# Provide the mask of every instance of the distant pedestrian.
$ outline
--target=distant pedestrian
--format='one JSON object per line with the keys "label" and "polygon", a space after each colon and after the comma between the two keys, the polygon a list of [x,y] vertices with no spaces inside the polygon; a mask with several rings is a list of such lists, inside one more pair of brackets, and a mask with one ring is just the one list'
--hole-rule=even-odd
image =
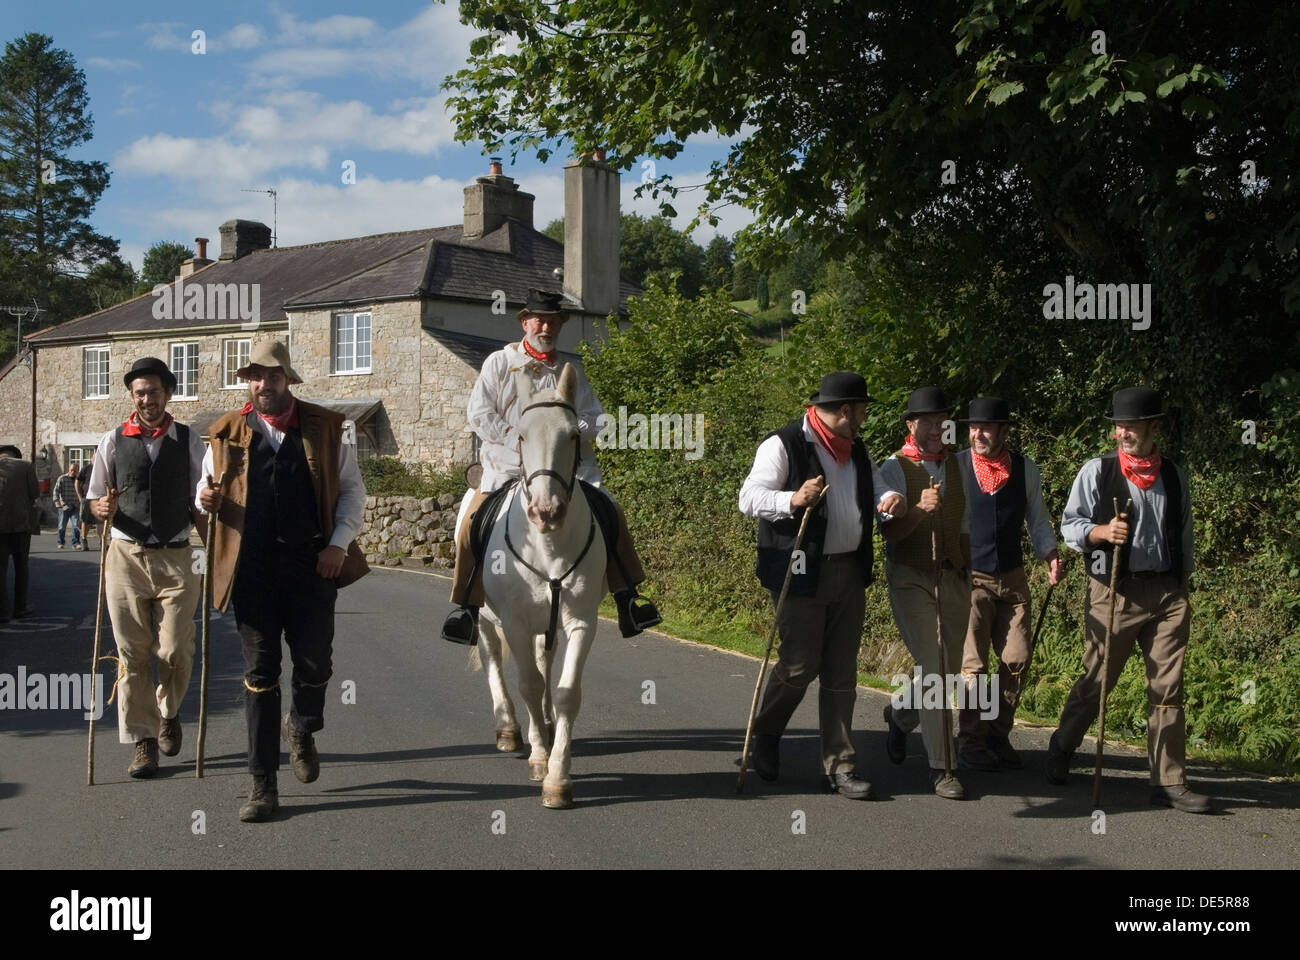
{"label": "distant pedestrian", "polygon": [[75,463],[71,463],[67,472],[59,477],[56,483],[54,493],[54,503],[58,512],[57,539],[57,549],[63,549],[65,545],[65,532],[67,525],[71,524],[74,550],[81,547],[80,523],[79,519],[81,500],[77,490],[78,469]]}
{"label": "distant pedestrian", "polygon": [[[21,459],[21,452],[12,445],[0,446],[0,623],[9,622],[10,616],[19,617],[29,616],[33,611],[27,606],[28,562],[31,534],[36,531],[34,504],[39,494],[39,486],[33,464]],[[15,566],[13,606],[8,604],[7,572],[11,555]]]}
{"label": "distant pedestrian", "polygon": [[81,526],[81,547],[84,552],[89,550],[88,544],[90,533],[98,528],[87,494],[93,470],[93,458],[84,462],[77,476],[77,493],[81,502],[80,514]]}

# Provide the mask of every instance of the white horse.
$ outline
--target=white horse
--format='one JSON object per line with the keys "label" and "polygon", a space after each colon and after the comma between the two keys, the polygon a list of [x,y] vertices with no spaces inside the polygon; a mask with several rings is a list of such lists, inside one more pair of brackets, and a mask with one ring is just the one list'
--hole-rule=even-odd
{"label": "white horse", "polygon": [[[567,363],[561,372],[557,389],[535,392],[527,376],[517,375],[520,415],[518,421],[523,478],[507,496],[484,550],[483,580],[486,603],[479,618],[480,656],[487,670],[496,721],[498,750],[518,750],[519,728],[503,677],[503,638],[518,669],[519,686],[529,717],[530,779],[543,781],[542,802],[551,809],[573,806],[570,771],[573,728],[581,703],[581,674],[596,631],[598,606],[604,593],[607,554],[603,537],[576,476],[581,446],[574,403],[577,383],[576,373]],[[558,684],[551,690],[552,662],[561,637],[565,642]]]}

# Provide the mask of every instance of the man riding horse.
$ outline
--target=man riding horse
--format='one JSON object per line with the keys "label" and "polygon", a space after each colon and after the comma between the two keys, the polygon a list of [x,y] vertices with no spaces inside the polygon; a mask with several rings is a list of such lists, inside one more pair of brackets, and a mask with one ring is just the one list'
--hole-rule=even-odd
{"label": "man riding horse", "polygon": [[[520,409],[515,374],[522,371],[532,382],[534,391],[556,388],[563,363],[557,348],[559,333],[566,319],[560,293],[531,289],[519,314],[524,338],[493,353],[485,361],[470,396],[467,412],[468,425],[481,439],[480,457],[483,471],[478,489],[469,491],[456,532],[456,555],[451,601],[459,606],[447,617],[442,629],[443,640],[472,645],[477,641],[477,615],[484,601],[481,571],[471,548],[470,534],[474,516],[491,493],[522,476],[518,428]],[[607,566],[606,580],[617,604],[620,629],[624,637],[632,637],[662,620],[655,606],[635,591],[646,576],[629,533],[623,511],[609,494],[601,490],[617,518],[616,539],[610,527],[602,526],[611,563]],[[580,368],[574,368],[578,381],[575,406],[579,433],[577,478],[599,490],[602,475],[592,447],[604,411]]]}

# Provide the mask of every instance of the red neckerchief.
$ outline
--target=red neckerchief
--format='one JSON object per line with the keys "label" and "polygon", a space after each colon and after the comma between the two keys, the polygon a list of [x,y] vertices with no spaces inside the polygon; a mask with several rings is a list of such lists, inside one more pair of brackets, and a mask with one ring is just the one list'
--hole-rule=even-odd
{"label": "red neckerchief", "polygon": [[1157,448],[1153,447],[1151,454],[1144,458],[1130,456],[1121,449],[1117,450],[1120,465],[1123,475],[1144,491],[1151,487],[1160,474],[1162,466],[1162,458]]}
{"label": "red neckerchief", "polygon": [[935,454],[924,452],[915,443],[913,435],[908,434],[901,449],[904,455],[915,461],[927,461],[942,462],[946,457],[948,452],[946,447],[939,453]]}
{"label": "red neckerchief", "polygon": [[987,494],[994,494],[1010,478],[1011,457],[1008,449],[1004,444],[1000,455],[994,458],[987,458],[981,455],[972,448],[971,453],[974,472],[981,491]]}
{"label": "red neckerchief", "polygon": [[846,464],[849,460],[852,443],[851,439],[838,436],[831,432],[816,413],[811,405],[807,405],[807,420],[812,431],[821,444],[840,466]]}
{"label": "red neckerchief", "polygon": [[140,420],[137,412],[133,412],[129,418],[122,425],[123,436],[140,436],[151,439],[162,436],[169,428],[173,421],[171,413],[165,413],[159,425],[152,426]]}
{"label": "red neckerchief", "polygon": [[[298,410],[296,398],[291,397],[290,405],[286,410],[278,414],[258,414],[265,422],[282,433],[286,432],[288,428],[299,426]],[[250,400],[240,411],[241,415],[245,416],[255,408]]]}
{"label": "red neckerchief", "polygon": [[554,366],[556,361],[557,351],[553,350],[544,353],[536,350],[530,345],[525,337],[520,341],[526,353],[532,358],[549,366]]}

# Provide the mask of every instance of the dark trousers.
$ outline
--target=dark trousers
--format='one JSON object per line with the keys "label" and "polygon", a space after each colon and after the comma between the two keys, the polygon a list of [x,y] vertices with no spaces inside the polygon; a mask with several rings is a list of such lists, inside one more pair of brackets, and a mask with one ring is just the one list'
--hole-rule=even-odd
{"label": "dark trousers", "polygon": [[[0,534],[0,617],[8,617],[27,608],[29,557],[31,533],[8,532]],[[11,555],[14,561],[14,600],[12,608],[8,603],[8,568]]]}
{"label": "dark trousers", "polygon": [[298,729],[313,733],[322,729],[325,694],[332,669],[331,658],[337,585],[315,573],[317,551],[245,543],[232,598],[236,622],[242,641],[246,669],[244,681],[249,739],[249,772],[256,777],[274,774],[279,768],[280,714],[281,636],[288,645],[293,666],[290,723]]}

